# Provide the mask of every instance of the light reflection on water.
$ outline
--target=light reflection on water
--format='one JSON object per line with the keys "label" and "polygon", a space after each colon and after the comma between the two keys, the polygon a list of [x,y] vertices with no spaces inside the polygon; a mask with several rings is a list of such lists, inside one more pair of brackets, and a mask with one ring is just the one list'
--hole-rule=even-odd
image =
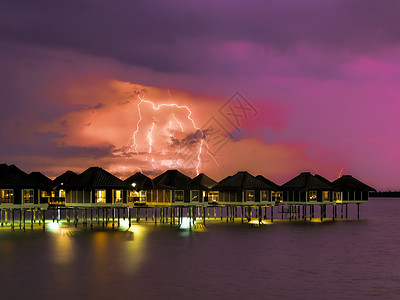
{"label": "light reflection on water", "polygon": [[219,220],[196,224],[185,229],[167,224],[134,224],[129,229],[127,223],[122,221],[119,230],[97,228],[67,227],[64,223],[58,226],[47,224],[48,231],[20,231],[0,230],[0,269],[3,275],[0,285],[2,299],[38,297],[42,299],[108,299],[112,298],[169,299],[189,298],[194,299],[278,298],[289,299],[337,299],[400,298],[400,237],[400,221],[397,215],[400,208],[400,200],[375,200],[361,207],[361,220],[353,220],[321,223],[317,218],[314,222],[301,222],[263,221],[263,225],[258,224],[258,220],[250,224],[228,223]]}

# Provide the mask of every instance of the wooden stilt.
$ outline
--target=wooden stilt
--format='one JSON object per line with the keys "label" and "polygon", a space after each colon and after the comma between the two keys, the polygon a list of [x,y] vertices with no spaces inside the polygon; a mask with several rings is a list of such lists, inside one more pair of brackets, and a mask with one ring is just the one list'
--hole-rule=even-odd
{"label": "wooden stilt", "polygon": [[43,223],[43,231],[45,231],[45,226],[46,218],[46,214],[44,213],[46,213],[45,209],[42,213],[43,221],[42,219]]}

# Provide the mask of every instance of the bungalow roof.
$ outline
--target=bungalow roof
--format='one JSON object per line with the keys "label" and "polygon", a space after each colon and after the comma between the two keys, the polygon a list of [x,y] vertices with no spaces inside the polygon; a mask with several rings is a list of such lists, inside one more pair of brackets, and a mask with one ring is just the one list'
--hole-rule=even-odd
{"label": "bungalow roof", "polygon": [[71,181],[78,176],[78,174],[72,171],[68,170],[54,179],[52,183],[53,187],[56,188],[56,189],[65,184],[67,184]]}
{"label": "bungalow roof", "polygon": [[110,188],[127,189],[130,187],[120,179],[110,173],[99,167],[90,167],[85,171],[77,176],[69,182],[65,184],[66,187],[71,188],[85,189],[102,188]]}
{"label": "bungalow roof", "polygon": [[28,175],[29,177],[29,178],[38,184],[42,189],[51,190],[53,185],[53,181],[49,178],[40,172],[32,172]]}
{"label": "bungalow roof", "polygon": [[152,179],[140,172],[138,172],[136,173],[124,180],[125,183],[131,186],[132,186],[133,182],[135,184],[134,188],[137,190],[150,190],[154,188]]}
{"label": "bungalow roof", "polygon": [[208,190],[214,187],[217,183],[217,182],[206,175],[203,173],[201,173],[191,180],[191,184],[190,184],[192,188],[200,188],[198,189]]}
{"label": "bungalow roof", "polygon": [[332,190],[332,185],[329,181],[322,177],[313,176],[310,172],[303,172],[294,178],[290,180],[281,186],[283,189],[288,190],[304,191],[307,190]]}
{"label": "bungalow roof", "polygon": [[350,175],[343,175],[343,176],[339,178],[332,183],[335,188],[342,190],[349,190],[372,191],[376,191],[375,189],[367,185],[355,178]]}
{"label": "bungalow roof", "polygon": [[188,189],[190,188],[191,178],[182,173],[177,170],[168,170],[153,179],[153,183],[155,188],[166,189]]}
{"label": "bungalow roof", "polygon": [[215,190],[235,190],[254,189],[258,190],[269,189],[273,189],[273,187],[267,183],[257,178],[245,171],[241,171],[232,176],[229,176],[222,180],[215,186],[212,188]]}
{"label": "bungalow roof", "polygon": [[29,177],[26,173],[21,170],[14,165],[10,165],[2,164],[0,166],[0,186],[4,188],[39,188],[39,185],[31,179]]}

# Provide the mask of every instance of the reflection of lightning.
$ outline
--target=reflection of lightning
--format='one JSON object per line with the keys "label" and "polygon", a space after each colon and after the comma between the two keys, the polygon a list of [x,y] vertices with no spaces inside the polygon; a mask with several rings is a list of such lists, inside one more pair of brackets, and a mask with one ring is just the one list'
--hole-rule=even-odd
{"label": "reflection of lightning", "polygon": [[[142,117],[141,106],[143,103],[152,105],[153,110],[158,110],[163,107],[167,107],[181,109],[187,111],[187,118],[191,123],[196,131],[201,133],[200,142],[199,147],[197,153],[197,163],[196,170],[197,176],[199,173],[201,158],[202,148],[205,143],[207,148],[207,152],[214,160],[217,163],[213,155],[209,151],[208,145],[205,140],[205,135],[202,129],[196,126],[195,122],[192,117],[192,112],[188,106],[175,104],[176,103],[168,104],[165,103],[161,104],[156,104],[153,102],[142,98],[138,95],[139,100],[137,107],[139,118],[136,125],[136,128],[133,134],[131,148],[133,148],[137,155],[138,153],[138,146],[136,138],[138,133],[140,129],[140,125],[142,121]],[[155,123],[153,120],[152,126],[147,136],[149,143],[149,149],[148,154],[152,153],[153,147],[153,136],[152,136],[155,125]],[[182,123],[178,119],[173,112],[171,114],[173,119],[179,126],[182,132],[184,131]],[[170,138],[172,138],[172,123],[170,119],[168,129]],[[154,157],[151,162],[154,169],[155,167]],[[176,164],[179,166],[179,159]],[[165,155],[165,152],[163,148],[163,155]],[[178,151],[179,154],[179,148]],[[147,162],[147,156],[146,159]]]}

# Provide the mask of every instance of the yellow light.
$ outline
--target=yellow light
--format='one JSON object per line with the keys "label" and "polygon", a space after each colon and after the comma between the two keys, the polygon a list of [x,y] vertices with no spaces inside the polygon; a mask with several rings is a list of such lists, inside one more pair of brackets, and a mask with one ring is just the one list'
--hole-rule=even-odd
{"label": "yellow light", "polygon": [[135,187],[136,187],[136,183],[132,183],[132,186]]}
{"label": "yellow light", "polygon": [[55,232],[59,230],[59,223],[55,222],[50,222],[52,223],[47,223],[48,227],[48,228],[50,231],[54,231]]}

